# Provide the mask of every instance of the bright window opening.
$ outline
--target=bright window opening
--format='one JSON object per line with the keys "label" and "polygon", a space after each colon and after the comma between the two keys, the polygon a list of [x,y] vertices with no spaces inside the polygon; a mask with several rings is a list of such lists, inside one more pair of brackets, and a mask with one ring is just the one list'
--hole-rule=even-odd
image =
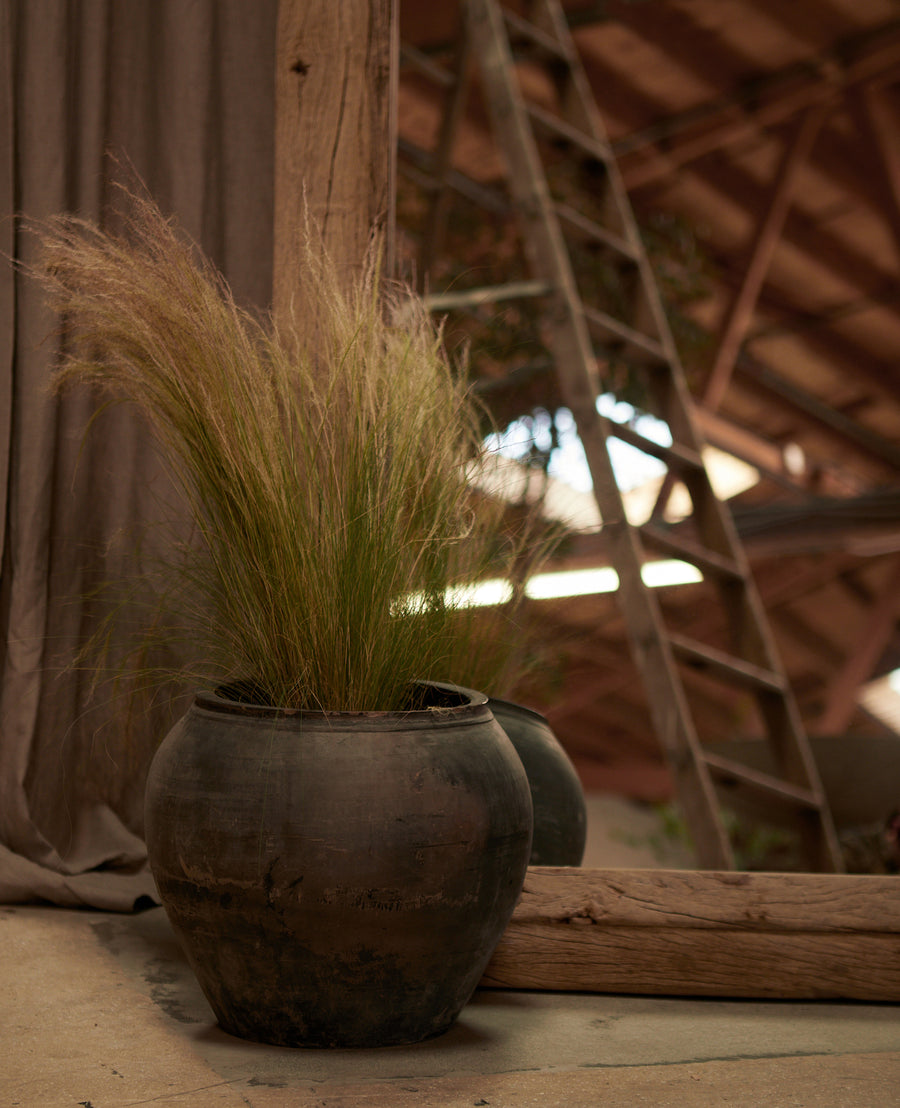
{"label": "bright window opening", "polygon": [[[531,600],[549,600],[614,592],[619,586],[618,574],[611,566],[571,570],[564,570],[537,574],[527,582],[525,592]],[[466,608],[496,606],[506,602],[512,597],[512,585],[508,580],[497,578],[448,590],[445,597],[447,603],[455,607]],[[698,582],[703,579],[698,569],[687,563],[674,559],[647,563],[642,569],[642,577],[646,587],[664,587]],[[406,606],[406,611],[420,611],[426,603],[423,596],[411,597]]]}

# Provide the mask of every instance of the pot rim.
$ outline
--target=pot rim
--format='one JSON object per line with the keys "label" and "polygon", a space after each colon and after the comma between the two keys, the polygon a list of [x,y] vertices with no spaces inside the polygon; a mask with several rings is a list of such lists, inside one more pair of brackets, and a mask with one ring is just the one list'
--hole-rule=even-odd
{"label": "pot rim", "polygon": [[491,708],[496,706],[502,709],[509,710],[511,714],[519,715],[531,718],[549,727],[549,722],[545,716],[539,712],[522,704],[497,697],[491,696],[488,699],[488,703]]}
{"label": "pot rim", "polygon": [[295,720],[313,723],[327,723],[330,727],[340,729],[357,729],[361,723],[389,728],[455,725],[464,722],[479,722],[492,716],[487,695],[479,691],[445,682],[433,681],[414,681],[414,685],[434,688],[446,697],[447,703],[419,709],[391,711],[343,711],[312,709],[295,709],[232,699],[221,693],[229,687],[221,684],[214,689],[200,689],[195,692],[193,704],[200,710],[226,715],[271,720]]}

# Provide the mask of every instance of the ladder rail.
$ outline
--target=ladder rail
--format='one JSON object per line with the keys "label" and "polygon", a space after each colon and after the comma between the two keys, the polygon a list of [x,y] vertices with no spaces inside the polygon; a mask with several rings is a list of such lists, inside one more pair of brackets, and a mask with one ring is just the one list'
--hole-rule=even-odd
{"label": "ladder rail", "polygon": [[[734,859],[719,809],[715,781],[731,764],[703,748],[691,714],[679,666],[688,663],[749,688],[755,696],[782,778],[746,778],[778,800],[805,807],[805,848],[822,868],[841,870],[840,848],[802,722],[730,512],[714,493],[703,457],[704,445],[659,291],[594,99],[558,0],[533,0],[529,20],[504,10],[496,0],[467,0],[464,7],[465,41],[477,61],[487,108],[506,163],[508,181],[533,279],[547,284],[547,337],[564,401],[571,410],[583,445],[620,586],[619,597],[633,655],[643,678],[654,726],[670,766],[703,867],[734,868]],[[700,541],[667,537],[655,522],[641,529],[629,524],[607,446],[611,436],[641,438],[600,417],[596,403],[601,383],[592,339],[635,352],[673,436],[672,446],[653,451],[688,488]],[[641,578],[645,540],[653,547],[680,551],[710,578],[727,619],[731,640],[726,651],[709,648],[667,631],[659,604]],[[604,168],[606,227],[552,198],[537,137],[548,132],[573,145]],[[628,321],[590,307],[581,298],[563,227],[621,258],[635,276],[634,319]],[[511,37],[552,62],[562,109],[561,116],[527,103],[517,83]],[[449,151],[459,111],[442,135],[441,172],[450,168]]]}
{"label": "ladder rail", "polygon": [[[666,414],[675,442],[700,454],[706,442],[691,415],[692,405],[663,303],[642,242],[617,162],[611,157],[606,166],[609,189],[630,243],[636,251],[636,261],[653,326],[672,372],[667,382],[674,394]],[[751,639],[742,636],[738,649],[748,653],[757,664],[769,669],[781,669],[781,663],[749,565],[730,513],[713,491],[705,467],[685,482],[697,509],[706,514],[707,544],[717,553],[740,567],[744,584],[742,601],[750,610],[750,619],[745,621],[744,635],[749,634]],[[552,0],[533,0],[534,19],[543,34],[572,45],[568,54],[572,93],[577,103],[577,113],[593,140],[606,143],[606,134],[594,96],[575,49],[560,5]],[[804,771],[807,781],[815,781],[817,771],[810,757],[805,760]],[[723,602],[733,608],[732,596],[725,592]],[[803,732],[798,714],[794,724],[798,732]]]}
{"label": "ladder rail", "polygon": [[[555,320],[566,325],[553,327],[549,342],[566,402],[572,412],[592,476],[595,494],[618,572],[626,610],[639,614],[638,622],[657,631],[634,632],[635,619],[628,621],[634,655],[651,688],[659,689],[650,699],[655,728],[675,774],[680,795],[690,795],[696,811],[710,813],[695,838],[705,868],[734,868],[733,855],[718,811],[711,777],[701,763],[700,741],[691,723],[685,696],[668,643],[660,631],[662,618],[654,597],[643,585],[640,573],[644,558],[636,533],[625,521],[624,502],[613,473],[605,433],[596,407],[597,377],[592,344],[562,234],[553,213],[553,205],[526,110],[508,78],[513,62],[503,30],[502,17],[496,5],[475,0],[467,5],[467,29],[471,40],[481,44],[481,77],[489,92],[488,101],[498,133],[513,133],[513,140],[504,144],[513,194],[532,232],[524,236],[534,272],[547,274],[556,289]],[[685,748],[693,751],[693,758],[683,756]]]}
{"label": "ladder rail", "polygon": [[428,213],[426,228],[422,238],[418,277],[420,293],[425,291],[425,284],[435,256],[439,254],[445,234],[451,193],[449,178],[452,167],[454,142],[460,119],[465,109],[468,98],[472,73],[472,49],[470,41],[466,38],[463,42],[457,59],[455,72],[449,80],[450,105],[441,122],[441,127],[434,163],[434,173],[437,184]]}

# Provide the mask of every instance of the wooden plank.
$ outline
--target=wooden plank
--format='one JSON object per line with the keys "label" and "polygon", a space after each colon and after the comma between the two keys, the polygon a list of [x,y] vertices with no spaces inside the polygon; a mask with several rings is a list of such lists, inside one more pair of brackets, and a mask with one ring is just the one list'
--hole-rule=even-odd
{"label": "wooden plank", "polygon": [[[841,998],[875,1001],[900,1000],[900,974],[896,966],[900,943],[895,936],[804,936],[713,932],[698,942],[699,933],[667,928],[644,929],[608,928],[598,944],[594,929],[573,928],[550,935],[541,930],[516,929],[513,940],[504,939],[481,984],[490,987],[635,994],[794,999]],[[889,963],[888,971],[881,975],[875,967]]]}
{"label": "wooden plank", "polygon": [[900,882],[895,877],[648,870],[584,870],[535,866],[528,871],[522,897],[480,984],[488,987],[674,995],[800,998],[834,997],[900,1002]]}
{"label": "wooden plank", "polygon": [[687,870],[548,867],[530,867],[514,919],[520,922],[569,923],[580,918],[606,926],[650,927],[669,926],[703,930],[716,929],[811,932],[885,932],[900,935],[900,882],[891,876],[794,873],[759,873]]}

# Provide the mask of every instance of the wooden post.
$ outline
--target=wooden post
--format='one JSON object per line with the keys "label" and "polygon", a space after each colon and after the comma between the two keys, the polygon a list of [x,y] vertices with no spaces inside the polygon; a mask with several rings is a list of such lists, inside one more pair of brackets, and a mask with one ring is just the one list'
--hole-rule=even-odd
{"label": "wooden post", "polygon": [[276,52],[276,92],[273,308],[277,324],[285,325],[292,317],[302,329],[316,306],[304,301],[301,267],[302,245],[307,213],[338,269],[350,280],[358,271],[374,226],[386,231],[385,273],[390,273],[394,202],[395,124],[398,41],[397,0],[279,0]]}

